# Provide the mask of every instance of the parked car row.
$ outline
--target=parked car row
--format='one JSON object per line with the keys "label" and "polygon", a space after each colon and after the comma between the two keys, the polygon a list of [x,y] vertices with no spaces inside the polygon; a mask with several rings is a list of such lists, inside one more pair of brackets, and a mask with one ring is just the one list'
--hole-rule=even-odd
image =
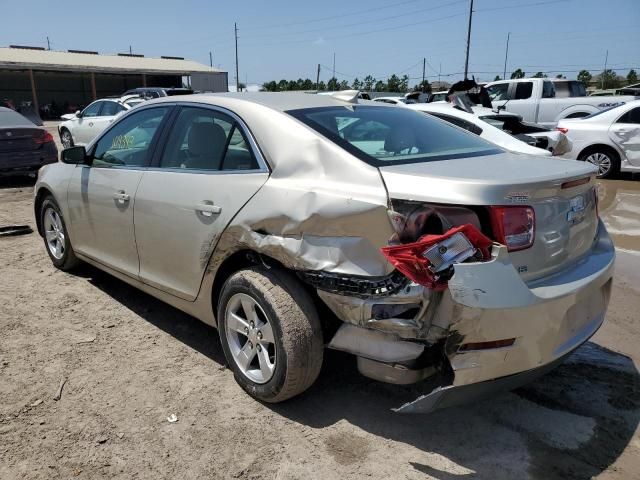
{"label": "parked car row", "polygon": [[[158,98],[122,112],[93,140],[63,151],[62,162],[42,167],[35,189],[34,214],[46,250],[56,268],[71,270],[83,260],[219,329],[221,345],[238,384],[250,395],[264,402],[280,402],[303,392],[313,384],[322,365],[325,346],[355,355],[360,373],[385,383],[414,384],[424,393],[396,409],[402,412],[425,412],[463,402],[495,390],[514,388],[546,372],[592,336],[602,324],[610,294],[615,249],[598,214],[594,167],[588,163],[515,153],[464,129],[415,109],[359,99],[357,90],[325,95],[294,93],[244,93]],[[451,107],[439,116],[458,111]]]}

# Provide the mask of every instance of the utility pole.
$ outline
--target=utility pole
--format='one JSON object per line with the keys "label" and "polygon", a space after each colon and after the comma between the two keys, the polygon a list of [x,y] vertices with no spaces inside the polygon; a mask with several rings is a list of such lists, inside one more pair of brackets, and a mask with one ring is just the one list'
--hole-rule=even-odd
{"label": "utility pole", "polygon": [[423,57],[423,62],[422,77],[422,81],[421,88],[423,93],[425,93],[425,76],[426,62],[426,58]]}
{"label": "utility pole", "polygon": [[48,50],[51,50],[50,44],[50,40],[48,36],[46,38],[47,40]]}
{"label": "utility pole", "polygon": [[316,90],[319,91],[319,85],[320,69],[321,67],[319,63],[317,66],[316,84]]}
{"label": "utility pole", "polygon": [[235,42],[235,53],[236,73],[236,90],[238,93],[239,89],[239,83],[238,56],[237,31],[238,31],[237,27],[237,23],[234,22]]}
{"label": "utility pole", "polygon": [[473,4],[473,0],[470,0],[469,18],[468,23],[467,41],[465,61],[464,75],[464,79],[467,80],[468,78],[468,65],[470,45],[471,30],[472,22]]}
{"label": "utility pole", "polygon": [[212,53],[210,50],[209,54],[210,60],[210,65],[213,69],[213,60]]}
{"label": "utility pole", "polygon": [[129,48],[129,52],[131,56],[132,54],[132,47],[130,44]]}
{"label": "utility pole", "polygon": [[608,56],[608,50],[606,50],[605,60],[603,74],[602,72],[601,79],[601,89],[604,89],[604,84],[605,76],[607,68]]}
{"label": "utility pole", "polygon": [[334,51],[333,56],[333,63],[332,78],[335,78],[335,57],[336,55]]}
{"label": "utility pole", "polygon": [[[441,77],[441,61],[439,64],[438,79],[438,83],[440,84]],[[440,86],[439,84],[439,88]]]}
{"label": "utility pole", "polygon": [[508,32],[507,40],[506,44],[505,59],[504,63],[503,80],[506,79],[507,63],[509,46],[510,34],[510,32]]}

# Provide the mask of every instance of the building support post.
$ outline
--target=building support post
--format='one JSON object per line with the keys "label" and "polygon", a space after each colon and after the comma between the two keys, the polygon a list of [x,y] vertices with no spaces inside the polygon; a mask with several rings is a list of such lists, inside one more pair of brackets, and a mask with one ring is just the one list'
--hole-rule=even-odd
{"label": "building support post", "polygon": [[32,69],[29,69],[29,74],[32,93],[33,106],[34,106],[36,113],[39,113],[39,106],[36,92],[36,88],[34,76],[34,73]]}
{"label": "building support post", "polygon": [[97,98],[97,93],[95,79],[95,73],[90,71],[91,94],[92,92],[92,101],[95,101]]}

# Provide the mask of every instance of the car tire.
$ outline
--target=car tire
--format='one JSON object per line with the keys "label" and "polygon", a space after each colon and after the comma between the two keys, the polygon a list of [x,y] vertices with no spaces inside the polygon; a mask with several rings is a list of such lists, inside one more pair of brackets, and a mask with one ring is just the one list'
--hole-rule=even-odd
{"label": "car tire", "polygon": [[310,296],[302,287],[294,276],[284,270],[256,267],[236,272],[227,279],[220,295],[217,314],[219,333],[225,356],[237,382],[249,395],[261,401],[275,403],[283,401],[302,393],[314,383],[321,369],[324,349],[322,329],[315,306]]}
{"label": "car tire", "polygon": [[620,157],[616,151],[606,146],[597,146],[595,147],[589,148],[582,152],[579,157],[579,160],[586,161],[595,165],[598,169],[597,178],[612,178],[618,175],[620,168]]}
{"label": "car tire", "polygon": [[64,128],[63,128],[60,133],[60,137],[63,148],[70,148],[74,146],[74,143],[73,138],[71,133],[68,129]]}
{"label": "car tire", "polygon": [[75,255],[63,217],[59,207],[53,197],[49,196],[42,203],[40,211],[40,222],[46,250],[52,262],[56,268],[65,271],[69,271],[78,266],[81,262]]}

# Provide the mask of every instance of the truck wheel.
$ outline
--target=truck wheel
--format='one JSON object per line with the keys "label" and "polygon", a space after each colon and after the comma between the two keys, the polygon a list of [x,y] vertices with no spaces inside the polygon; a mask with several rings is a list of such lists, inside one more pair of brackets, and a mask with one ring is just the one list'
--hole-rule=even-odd
{"label": "truck wheel", "polygon": [[226,282],[220,295],[217,314],[219,333],[225,356],[239,385],[250,395],[259,400],[272,403],[280,402],[299,394],[311,386],[320,372],[323,356],[323,337],[319,319],[312,299],[291,274],[282,270],[257,267],[236,272]]}
{"label": "truck wheel", "polygon": [[58,206],[53,197],[49,196],[42,203],[40,211],[40,219],[45,246],[48,254],[54,266],[61,270],[66,271],[71,270],[79,265],[80,261],[75,255],[62,214]]}
{"label": "truck wheel", "polygon": [[597,178],[611,178],[617,175],[620,169],[620,159],[618,154],[611,148],[604,146],[597,146],[587,149],[581,153],[579,159],[594,164],[598,169]]}

